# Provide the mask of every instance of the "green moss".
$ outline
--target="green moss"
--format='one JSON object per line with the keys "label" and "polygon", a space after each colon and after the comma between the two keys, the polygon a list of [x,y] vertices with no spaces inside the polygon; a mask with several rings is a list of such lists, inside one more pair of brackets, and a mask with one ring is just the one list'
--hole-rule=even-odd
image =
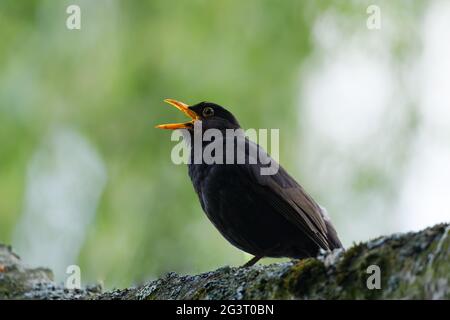
{"label": "green moss", "polygon": [[349,248],[344,254],[343,258],[340,264],[339,263],[340,269],[347,269],[352,265],[353,261],[363,253],[366,248],[366,244],[360,243],[359,244],[355,244],[354,246]]}
{"label": "green moss", "polygon": [[287,290],[298,296],[303,296],[309,293],[315,285],[326,279],[325,278],[325,267],[323,263],[317,259],[311,258],[301,260],[296,264],[292,267],[288,275],[285,279],[284,283]]}
{"label": "green moss", "polygon": [[337,265],[336,272],[336,278],[335,278],[337,285],[341,286],[345,286],[348,282],[355,281],[354,266],[355,261],[361,256],[364,251],[366,247],[364,244],[357,244],[350,248],[346,251],[341,262]]}
{"label": "green moss", "polygon": [[369,250],[366,244],[358,244],[348,250],[345,254],[342,261],[336,266],[336,274],[334,280],[334,285],[340,287],[346,288],[344,292],[340,292],[340,298],[349,299],[375,299],[379,298],[384,294],[383,289],[379,290],[375,289],[370,291],[367,287],[367,280],[371,274],[367,272],[367,268],[372,265],[380,266],[381,274],[381,288],[387,288],[389,279],[386,275],[391,274],[392,264],[395,260],[398,264],[398,258],[390,247],[387,249],[375,249]]}
{"label": "green moss", "polygon": [[192,298],[194,300],[199,300],[204,299],[205,296],[207,292],[206,288],[202,287],[198,288],[197,289],[193,295]]}

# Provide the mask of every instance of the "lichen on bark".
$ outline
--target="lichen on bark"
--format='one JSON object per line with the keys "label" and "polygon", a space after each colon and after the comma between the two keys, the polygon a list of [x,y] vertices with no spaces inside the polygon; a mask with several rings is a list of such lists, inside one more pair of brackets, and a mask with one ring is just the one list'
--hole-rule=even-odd
{"label": "lichen on bark", "polygon": [[[319,257],[265,265],[260,264],[247,268],[226,267],[197,275],[179,275],[171,272],[159,279],[134,287],[103,292],[98,286],[90,286],[80,290],[69,290],[55,283],[50,270],[43,268],[26,268],[9,247],[0,245],[0,299],[29,299],[420,299],[450,299],[450,293],[450,228],[449,224],[440,224],[421,231],[380,237],[370,241],[353,245],[346,251],[337,251],[320,255]],[[378,266],[380,271],[381,289],[368,289],[367,280],[371,274],[366,270],[371,265]]]}

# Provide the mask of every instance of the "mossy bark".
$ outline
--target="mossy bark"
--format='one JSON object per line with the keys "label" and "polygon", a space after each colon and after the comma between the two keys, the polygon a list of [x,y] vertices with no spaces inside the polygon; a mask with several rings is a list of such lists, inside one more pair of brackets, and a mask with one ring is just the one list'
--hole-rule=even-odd
{"label": "mossy bark", "polygon": [[[54,283],[50,270],[41,268],[34,269],[25,267],[9,247],[0,246],[0,298],[27,299],[450,299],[450,234],[450,225],[440,224],[419,232],[393,235],[378,238],[368,242],[357,244],[347,250],[324,254],[316,258],[242,268],[223,267],[217,270],[193,276],[170,273],[160,279],[135,287],[104,292],[98,287],[89,287],[79,290],[68,290]],[[368,289],[377,271],[368,271],[369,265],[379,267],[380,274],[380,288]]]}

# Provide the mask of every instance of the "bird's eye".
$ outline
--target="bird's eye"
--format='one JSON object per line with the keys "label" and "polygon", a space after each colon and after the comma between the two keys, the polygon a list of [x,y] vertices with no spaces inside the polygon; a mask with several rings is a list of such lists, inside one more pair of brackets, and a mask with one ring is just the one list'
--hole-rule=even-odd
{"label": "bird's eye", "polygon": [[214,115],[214,109],[211,107],[205,107],[202,112],[203,116],[206,117],[210,117]]}

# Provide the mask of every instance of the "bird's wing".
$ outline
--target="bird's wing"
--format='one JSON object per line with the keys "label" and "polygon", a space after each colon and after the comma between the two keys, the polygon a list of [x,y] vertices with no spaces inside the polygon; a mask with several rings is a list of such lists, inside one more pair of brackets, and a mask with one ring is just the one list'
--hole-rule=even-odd
{"label": "bird's wing", "polygon": [[[326,250],[332,249],[341,246],[340,242],[331,223],[323,213],[321,208],[305,191],[288,173],[271,158],[267,154],[260,146],[248,140],[249,151],[253,148],[257,148],[259,151],[257,164],[241,166],[242,169],[248,171],[248,177],[264,189],[264,195],[267,202],[275,211],[281,214],[288,220],[295,225],[315,243],[320,247]],[[261,175],[261,169],[268,166],[263,163],[267,163],[268,159],[274,164],[278,165],[278,170],[275,174],[269,175]],[[262,164],[260,156],[266,157]]]}

